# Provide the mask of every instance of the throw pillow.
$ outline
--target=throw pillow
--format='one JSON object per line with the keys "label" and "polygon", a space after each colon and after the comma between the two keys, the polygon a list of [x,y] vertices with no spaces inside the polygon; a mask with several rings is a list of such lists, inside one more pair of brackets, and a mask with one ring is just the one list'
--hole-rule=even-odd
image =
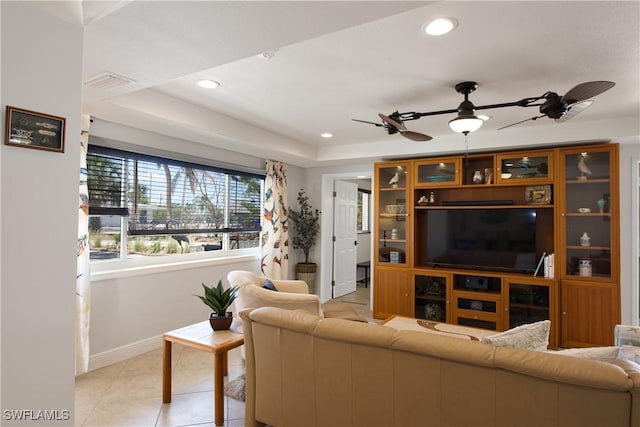
{"label": "throw pillow", "polygon": [[278,291],[277,289],[271,280],[267,278],[264,282],[263,284],[263,288],[274,291]]}
{"label": "throw pillow", "polygon": [[485,337],[479,341],[499,347],[510,347],[534,350],[537,351],[546,351],[549,341],[550,320],[546,320],[533,323],[521,325],[503,332]]}
{"label": "throw pillow", "polygon": [[601,361],[609,363],[613,363],[618,357],[620,351],[620,347],[610,346],[608,347],[575,348],[554,351],[550,353],[554,354],[565,355],[588,359]]}
{"label": "throw pillow", "polygon": [[627,345],[623,345],[619,347],[618,359],[632,361],[636,363],[640,364],[640,347],[636,346]]}

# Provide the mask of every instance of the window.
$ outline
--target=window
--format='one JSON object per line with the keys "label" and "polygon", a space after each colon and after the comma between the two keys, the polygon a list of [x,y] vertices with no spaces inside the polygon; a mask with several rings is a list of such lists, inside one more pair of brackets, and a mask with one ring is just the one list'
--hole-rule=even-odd
{"label": "window", "polygon": [[367,190],[362,189],[358,189],[357,219],[357,231],[360,233],[370,232],[370,206],[371,192]]}
{"label": "window", "polygon": [[165,255],[184,255],[200,252],[216,251],[220,254],[242,249],[259,247],[259,235],[261,228],[261,199],[265,177],[253,174],[90,145],[87,160],[89,196],[89,235],[92,260],[150,258]]}

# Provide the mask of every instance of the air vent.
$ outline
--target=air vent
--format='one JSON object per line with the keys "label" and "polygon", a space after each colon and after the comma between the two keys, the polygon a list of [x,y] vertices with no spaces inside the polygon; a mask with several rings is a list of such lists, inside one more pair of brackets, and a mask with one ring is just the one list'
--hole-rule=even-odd
{"label": "air vent", "polygon": [[135,81],[122,76],[117,75],[109,72],[106,72],[84,81],[84,84],[91,87],[99,89],[111,89],[125,86],[130,85],[135,83]]}

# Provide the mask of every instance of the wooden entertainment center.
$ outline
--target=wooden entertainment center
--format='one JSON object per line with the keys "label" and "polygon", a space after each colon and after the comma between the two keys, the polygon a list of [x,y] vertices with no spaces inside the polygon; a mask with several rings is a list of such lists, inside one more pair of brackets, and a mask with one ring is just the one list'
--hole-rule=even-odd
{"label": "wooden entertainment center", "polygon": [[374,225],[376,257],[373,264],[374,286],[374,317],[381,319],[394,315],[407,316],[501,331],[526,323],[547,319],[551,321],[550,347],[571,347],[613,345],[614,324],[620,323],[619,190],[618,144],[598,144],[392,161],[376,163],[374,175]]}

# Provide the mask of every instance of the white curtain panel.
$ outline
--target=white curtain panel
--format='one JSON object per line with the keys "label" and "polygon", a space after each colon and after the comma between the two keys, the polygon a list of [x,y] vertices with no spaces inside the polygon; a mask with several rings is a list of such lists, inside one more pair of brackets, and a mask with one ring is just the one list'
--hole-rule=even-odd
{"label": "white curtain panel", "polygon": [[77,260],[76,305],[76,376],[88,372],[89,354],[89,330],[90,308],[90,279],[89,270],[90,256],[88,231],[89,217],[88,213],[89,205],[87,178],[87,166],[86,157],[88,145],[90,118],[82,116],[82,132],[80,138],[81,150],[80,159],[79,204],[78,237]]}
{"label": "white curtain panel", "polygon": [[273,279],[287,279],[289,252],[288,221],[286,201],[287,197],[286,172],[286,164],[276,161],[266,160],[265,192],[263,204],[263,219],[261,244],[262,249],[261,270],[264,276]]}

